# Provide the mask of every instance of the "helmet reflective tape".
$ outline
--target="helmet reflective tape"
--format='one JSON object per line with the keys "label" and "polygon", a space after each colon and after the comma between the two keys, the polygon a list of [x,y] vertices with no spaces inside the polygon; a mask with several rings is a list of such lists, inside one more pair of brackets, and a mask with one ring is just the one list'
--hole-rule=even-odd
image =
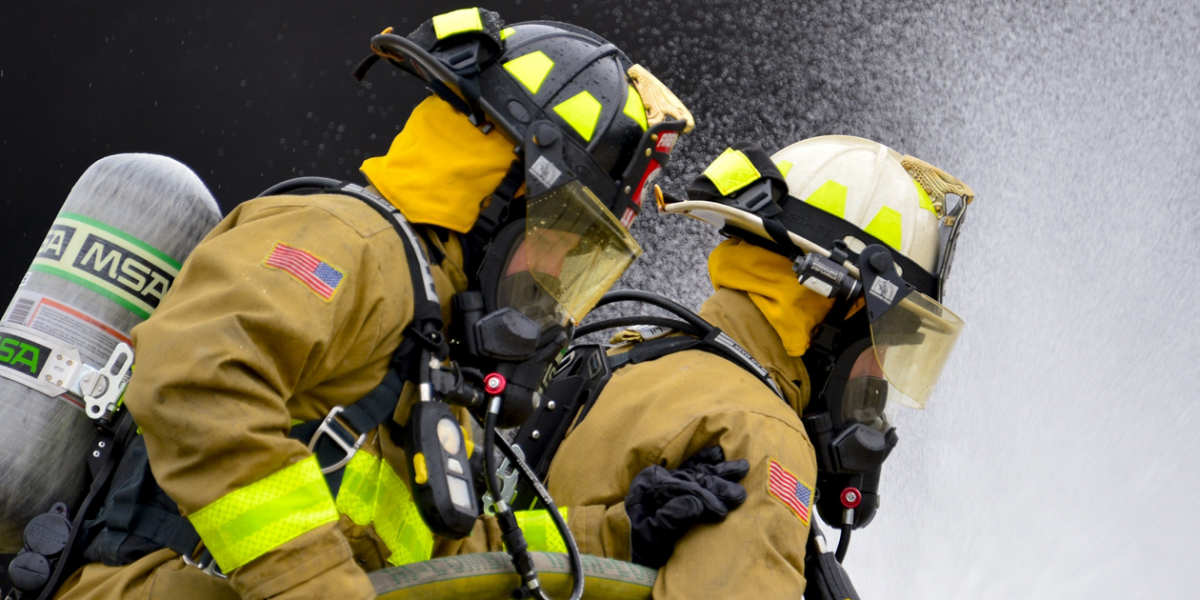
{"label": "helmet reflective tape", "polygon": [[469,8],[454,11],[433,17],[432,22],[436,37],[440,40],[461,33],[484,30],[481,14],[479,8]]}
{"label": "helmet reflective tape", "polygon": [[863,230],[895,249],[900,250],[902,243],[902,218],[900,213],[887,206],[883,206],[872,220]]}
{"label": "helmet reflective tape", "polygon": [[242,566],[284,543],[323,524],[338,521],[339,515],[315,455],[303,459],[247,486],[234,490],[187,517],[223,571],[229,572]]}
{"label": "helmet reflective tape", "polygon": [[745,154],[732,148],[728,148],[715,160],[706,169],[703,173],[716,187],[722,195],[728,195],[739,190],[760,178],[761,174]]}
{"label": "helmet reflective tape", "polygon": [[539,50],[514,59],[503,64],[505,70],[526,87],[532,94],[536,95],[545,79],[554,67],[554,61],[543,52]]}
{"label": "helmet reflective tape", "polygon": [[913,183],[917,190],[921,207],[937,215],[937,211],[931,201],[929,195],[923,187],[914,178]]}
{"label": "helmet reflective tape", "polygon": [[844,216],[847,191],[846,186],[830,179],[824,183],[805,200],[809,205],[815,206],[840,218]]}
{"label": "helmet reflective tape", "polygon": [[506,39],[515,32],[515,29],[511,27],[508,27],[501,30],[500,35],[502,40]]}
{"label": "helmet reflective tape", "polygon": [[639,124],[643,132],[648,128],[645,108],[640,95],[635,88],[631,84],[626,100],[623,113]]}
{"label": "helmet reflective tape", "polygon": [[603,106],[589,91],[584,90],[553,107],[553,111],[574,128],[584,140],[590,142],[595,132],[596,126],[599,120]]}
{"label": "helmet reflective tape", "polygon": [[775,162],[781,174],[786,178],[788,174],[794,166],[792,162],[785,160]]}

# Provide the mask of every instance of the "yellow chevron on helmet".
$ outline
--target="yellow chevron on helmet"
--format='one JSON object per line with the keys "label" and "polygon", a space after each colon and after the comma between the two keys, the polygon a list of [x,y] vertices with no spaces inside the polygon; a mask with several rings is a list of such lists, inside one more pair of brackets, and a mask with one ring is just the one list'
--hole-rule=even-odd
{"label": "yellow chevron on helmet", "polygon": [[786,161],[795,166],[785,176],[790,194],[849,222],[894,248],[931,273],[936,271],[939,248],[938,218],[929,198],[901,164],[902,155],[886,146],[870,140],[849,136],[823,136],[799,141],[772,155],[774,162]]}

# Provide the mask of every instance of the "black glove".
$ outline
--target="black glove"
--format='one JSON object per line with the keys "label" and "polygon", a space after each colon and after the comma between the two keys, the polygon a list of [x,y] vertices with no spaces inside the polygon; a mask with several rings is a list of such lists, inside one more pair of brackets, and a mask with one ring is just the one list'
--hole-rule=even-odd
{"label": "black glove", "polygon": [[624,504],[631,523],[632,562],[659,569],[670,557],[678,540],[697,523],[714,523],[722,521],[729,511],[741,505],[746,499],[746,490],[738,482],[750,471],[747,460],[726,461],[720,446],[710,446],[698,452],[673,471],[657,465],[645,468],[633,480]]}

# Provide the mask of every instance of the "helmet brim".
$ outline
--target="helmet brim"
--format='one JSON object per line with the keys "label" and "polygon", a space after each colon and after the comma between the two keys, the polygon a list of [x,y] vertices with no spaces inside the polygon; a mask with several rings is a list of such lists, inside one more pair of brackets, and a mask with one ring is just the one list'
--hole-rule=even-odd
{"label": "helmet brim", "polygon": [[[729,225],[767,239],[773,239],[763,223],[762,219],[754,214],[711,201],[687,200],[685,201],[665,204],[660,208],[664,212],[689,216],[708,223],[721,229]],[[815,243],[788,230],[789,241],[798,249],[806,253],[815,253],[829,258],[829,251]],[[856,279],[860,277],[857,266],[848,261],[844,265]]]}

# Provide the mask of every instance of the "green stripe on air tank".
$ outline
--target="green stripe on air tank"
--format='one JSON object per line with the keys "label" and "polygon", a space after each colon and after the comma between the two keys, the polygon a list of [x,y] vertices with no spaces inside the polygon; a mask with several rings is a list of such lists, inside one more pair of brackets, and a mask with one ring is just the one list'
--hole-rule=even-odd
{"label": "green stripe on air tank", "polygon": [[148,318],[168,291],[179,271],[179,263],[148,244],[116,228],[79,215],[65,214],[55,220],[33,262],[31,269],[70,281],[111,299],[141,318]]}
{"label": "green stripe on air tank", "polygon": [[68,219],[78,221],[107,232],[117,236],[145,250],[158,258],[178,271],[182,265],[167,254],[159,250],[148,243],[114,227],[87,217],[73,213],[65,213],[61,213],[56,220],[63,219]]}

